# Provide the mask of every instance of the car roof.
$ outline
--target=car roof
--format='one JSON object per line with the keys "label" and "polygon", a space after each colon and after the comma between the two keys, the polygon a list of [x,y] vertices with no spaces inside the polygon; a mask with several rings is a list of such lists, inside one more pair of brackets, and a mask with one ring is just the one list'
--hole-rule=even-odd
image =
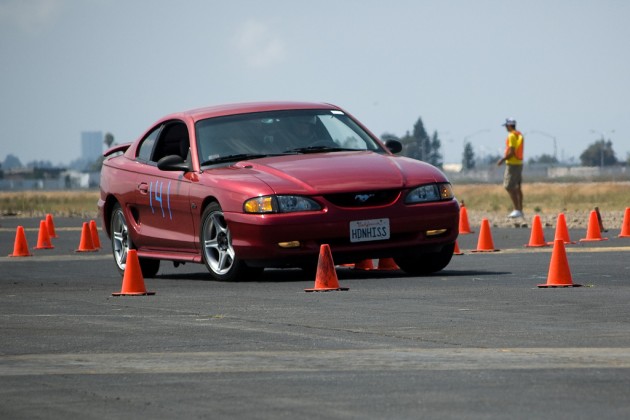
{"label": "car roof", "polygon": [[165,118],[175,118],[185,116],[196,121],[208,118],[247,113],[251,113],[268,111],[287,110],[312,109],[330,109],[341,110],[337,106],[325,103],[303,102],[256,102],[228,104],[212,106],[190,110],[171,115]]}

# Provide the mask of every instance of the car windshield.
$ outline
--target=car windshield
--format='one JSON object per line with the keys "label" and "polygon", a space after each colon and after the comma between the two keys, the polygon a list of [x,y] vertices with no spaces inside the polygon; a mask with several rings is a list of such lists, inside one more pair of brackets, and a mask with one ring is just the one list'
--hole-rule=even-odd
{"label": "car windshield", "polygon": [[213,118],[202,120],[196,123],[196,136],[200,162],[204,165],[208,165],[250,158],[257,158],[272,155],[307,153],[316,153],[355,150],[384,153],[383,148],[366,133],[362,128],[343,112],[338,110],[284,110],[279,111],[255,113]]}

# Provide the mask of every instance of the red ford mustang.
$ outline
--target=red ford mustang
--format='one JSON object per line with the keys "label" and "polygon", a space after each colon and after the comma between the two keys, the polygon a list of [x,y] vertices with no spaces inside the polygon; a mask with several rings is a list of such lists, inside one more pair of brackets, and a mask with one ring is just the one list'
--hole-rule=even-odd
{"label": "red ford mustang", "polygon": [[135,142],[113,147],[106,152],[101,177],[99,208],[105,230],[110,237],[116,266],[121,272],[125,269],[127,250],[137,249],[143,276],[156,276],[161,261],[204,263],[212,276],[220,280],[235,280],[267,267],[315,267],[321,244],[330,245],[336,265],[374,258],[393,258],[402,270],[414,275],[431,273],[442,269],[450,262],[458,232],[459,205],[453,196],[451,185],[443,173],[431,165],[392,154],[401,151],[401,144],[393,140],[384,144],[343,109],[329,104],[307,103],[254,103],[211,107],[173,114],[159,120]]}

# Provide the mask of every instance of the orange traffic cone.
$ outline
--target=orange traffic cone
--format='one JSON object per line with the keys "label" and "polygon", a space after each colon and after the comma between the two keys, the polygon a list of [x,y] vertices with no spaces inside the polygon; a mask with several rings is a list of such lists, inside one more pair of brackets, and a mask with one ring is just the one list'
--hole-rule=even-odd
{"label": "orange traffic cone", "polygon": [[618,237],[630,237],[630,207],[625,209],[623,223],[622,221],[622,226],[621,231]]}
{"label": "orange traffic cone", "polygon": [[602,219],[599,208],[598,207],[594,207],[594,211],[595,211],[597,216],[600,232],[607,232],[607,229],[605,229],[603,224]]}
{"label": "orange traffic cone", "polygon": [[82,233],[79,248],[74,251],[78,252],[94,252],[98,250],[94,248],[94,246],[88,222],[83,222]]}
{"label": "orange traffic cone", "polygon": [[304,289],[305,292],[324,291],[345,291],[350,289],[348,288],[341,288],[339,285],[337,276],[329,245],[327,244],[321,244],[316,274],[316,278],[314,288],[308,289]]}
{"label": "orange traffic cone", "polygon": [[471,252],[494,252],[499,250],[494,248],[494,245],[490,229],[490,225],[488,219],[484,218],[482,220],[480,233],[478,241],[477,249]]}
{"label": "orange traffic cone", "polygon": [[37,245],[34,249],[50,249],[54,248],[51,241],[47,224],[46,220],[40,220],[40,226]]}
{"label": "orange traffic cone", "polygon": [[52,214],[47,214],[46,217],[46,221],[49,233],[50,238],[56,238],[58,237],[55,230],[55,227],[53,219]]}
{"label": "orange traffic cone", "polygon": [[547,283],[538,285],[539,288],[560,287],[580,287],[581,285],[577,284],[573,284],[570,269],[566,255],[564,241],[558,238],[554,243],[548,274]]}
{"label": "orange traffic cone", "polygon": [[535,215],[533,219],[531,233],[529,243],[525,247],[543,247],[548,246],[544,238],[544,234],[540,217],[539,215]]}
{"label": "orange traffic cone", "polygon": [[460,207],[459,230],[459,234],[469,234],[473,233],[470,228],[468,216],[466,207],[462,206],[463,207]]}
{"label": "orange traffic cone", "polygon": [[453,255],[462,255],[464,254],[460,249],[457,241],[456,240],[455,245]]}
{"label": "orange traffic cone", "polygon": [[90,231],[93,243],[94,248],[98,250],[99,249],[101,248],[100,240],[99,238],[98,229],[95,221],[91,220],[89,223]]}
{"label": "orange traffic cone", "polygon": [[580,242],[584,242],[601,241],[609,239],[607,238],[602,238],[597,215],[597,211],[591,211],[588,225],[586,238],[580,239]]}
{"label": "orange traffic cone", "polygon": [[395,262],[393,258],[382,258],[378,260],[377,270],[386,271],[393,271],[398,270],[400,269],[398,265]]}
{"label": "orange traffic cone", "polygon": [[11,257],[21,257],[32,256],[28,248],[25,232],[23,226],[17,226],[13,253],[8,255]]}
{"label": "orange traffic cone", "polygon": [[112,293],[112,296],[131,296],[150,295],[154,295],[156,292],[148,292],[145,287],[144,279],[137,254],[137,250],[131,248],[127,253],[126,263],[123,278],[121,292],[119,293]]}
{"label": "orange traffic cone", "polygon": [[357,270],[362,270],[366,271],[370,270],[374,270],[374,267],[372,259],[367,259],[359,262],[355,264],[354,269]]}
{"label": "orange traffic cone", "polygon": [[564,244],[575,244],[575,242],[571,241],[567,227],[565,215],[563,213],[559,213],[557,220],[556,229],[554,239],[554,242],[549,242],[548,245],[554,245],[555,241],[559,239],[563,240]]}

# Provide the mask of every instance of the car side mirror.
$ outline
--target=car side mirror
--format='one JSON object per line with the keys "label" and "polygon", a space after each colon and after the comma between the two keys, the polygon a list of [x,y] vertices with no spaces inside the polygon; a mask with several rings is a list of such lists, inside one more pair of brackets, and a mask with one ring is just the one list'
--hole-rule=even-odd
{"label": "car side mirror", "polygon": [[396,140],[387,140],[385,144],[386,146],[390,151],[392,153],[396,154],[401,152],[403,148],[402,144],[400,141]]}
{"label": "car side mirror", "polygon": [[165,171],[181,171],[188,172],[190,169],[188,164],[184,160],[181,156],[177,155],[169,155],[160,159],[157,164],[158,169]]}

